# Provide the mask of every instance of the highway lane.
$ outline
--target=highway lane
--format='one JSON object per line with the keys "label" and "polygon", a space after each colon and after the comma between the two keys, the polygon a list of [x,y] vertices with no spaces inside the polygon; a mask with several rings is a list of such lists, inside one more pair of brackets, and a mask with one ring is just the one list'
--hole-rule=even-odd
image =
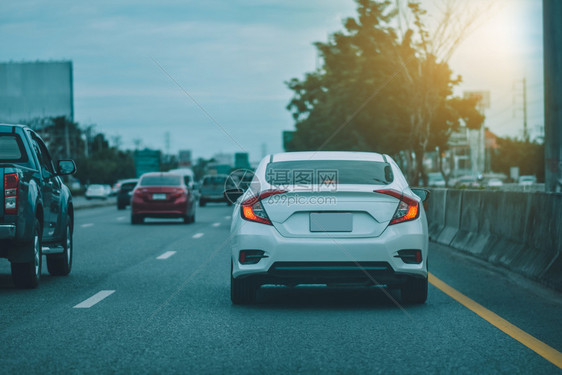
{"label": "highway lane", "polygon": [[[400,293],[391,292],[389,297],[379,289],[356,289],[307,287],[262,289],[256,306],[232,306],[229,297],[229,261],[228,236],[230,207],[212,204],[198,209],[196,223],[187,225],[171,220],[152,220],[145,225],[131,226],[128,211],[119,211],[114,207],[84,209],[76,213],[74,268],[69,277],[50,277],[44,268],[40,289],[34,290],[16,290],[10,282],[8,261],[0,262],[0,367],[4,373],[115,373],[254,373],[273,372],[296,373],[554,373],[561,371],[555,366],[431,285],[427,304],[420,306],[396,306]],[[430,270],[438,278],[558,351],[562,350],[562,303],[559,295],[468,258],[451,254],[450,249],[431,244]],[[100,300],[87,309],[74,307],[94,296]]]}

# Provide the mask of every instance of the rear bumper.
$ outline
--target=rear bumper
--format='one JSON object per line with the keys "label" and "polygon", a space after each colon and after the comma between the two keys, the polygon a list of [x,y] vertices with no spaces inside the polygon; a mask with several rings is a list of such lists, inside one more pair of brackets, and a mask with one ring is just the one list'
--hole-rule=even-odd
{"label": "rear bumper", "polygon": [[[335,235],[327,235],[321,238],[294,238],[284,237],[272,226],[242,221],[234,224],[232,244],[233,278],[253,276],[269,281],[308,283],[322,283],[334,280],[354,282],[358,280],[369,281],[373,279],[382,284],[399,284],[408,276],[427,277],[428,238],[427,230],[420,219],[387,227],[379,237],[365,237],[347,238]],[[254,249],[265,251],[265,257],[255,264],[241,264],[238,260],[240,250],[249,250]],[[398,255],[398,251],[407,249],[422,250],[422,263],[414,264],[405,263]],[[366,268],[361,265],[374,268]]]}
{"label": "rear bumper", "polygon": [[131,203],[131,210],[133,215],[138,215],[154,217],[175,217],[186,216],[188,209],[188,203],[186,199],[181,199],[177,201],[170,202],[162,201],[152,201],[148,202],[138,199],[133,199]]}
{"label": "rear bumper", "polygon": [[16,225],[12,224],[1,224],[0,227],[0,239],[14,239],[16,236]]}
{"label": "rear bumper", "polygon": [[260,284],[320,284],[343,283],[350,283],[370,285],[400,285],[406,282],[408,276],[403,274],[397,274],[387,262],[275,262],[271,266],[266,274],[256,276]]}

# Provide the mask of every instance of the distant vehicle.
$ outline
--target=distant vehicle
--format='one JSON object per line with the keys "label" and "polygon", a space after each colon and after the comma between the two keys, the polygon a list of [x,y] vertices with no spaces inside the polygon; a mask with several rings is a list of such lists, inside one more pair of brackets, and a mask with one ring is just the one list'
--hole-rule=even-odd
{"label": "distant vehicle", "polygon": [[[283,285],[316,284],[382,285],[401,289],[402,300],[407,303],[424,303],[427,297],[428,285],[428,233],[426,216],[422,202],[427,198],[428,191],[421,189],[411,190],[397,164],[387,155],[358,152],[320,152],[278,153],[263,159],[256,170],[256,176],[261,182],[261,191],[234,189],[226,191],[229,200],[237,202],[232,213],[231,237],[231,299],[234,304],[253,304],[259,287],[266,284]],[[300,176],[298,184],[291,176]]]}
{"label": "distant vehicle", "polygon": [[532,175],[524,175],[519,177],[518,184],[523,186],[527,186],[531,185],[536,184],[537,180],[536,176]]}
{"label": "distant vehicle", "polygon": [[107,184],[103,184],[105,185],[101,185],[104,187],[106,194],[108,197],[111,196],[112,190],[111,185]]}
{"label": "distant vehicle", "polygon": [[237,184],[240,189],[245,190],[249,188],[251,184],[255,174],[252,170],[248,169],[240,169],[233,171],[229,176],[233,179],[232,183]]}
{"label": "distant vehicle", "polygon": [[181,175],[184,180],[185,185],[191,190],[195,189],[194,188],[194,179],[195,179],[193,170],[190,168],[181,168],[177,169],[173,169],[167,172],[170,173]]}
{"label": "distant vehicle", "polygon": [[503,182],[501,179],[497,178],[489,178],[491,179],[487,179],[485,183],[486,186],[492,188],[502,187],[503,186]]}
{"label": "distant vehicle", "polygon": [[439,172],[431,172],[433,173],[428,173],[427,178],[428,176],[428,186],[433,187],[445,187],[446,183],[441,173]]}
{"label": "distant vehicle", "polygon": [[147,173],[142,175],[133,192],[131,204],[131,224],[141,224],[146,217],[165,218],[182,218],[185,224],[195,222],[196,206],[194,197],[187,187],[182,176],[170,173],[161,172],[159,173]]}
{"label": "distant vehicle", "polygon": [[116,196],[120,188],[122,180],[123,181],[125,180],[121,179],[120,179],[111,187],[111,191],[110,196]]}
{"label": "distant vehicle", "polygon": [[107,199],[107,198],[109,194],[106,187],[104,185],[96,184],[92,184],[87,187],[85,194],[85,198],[89,200],[92,199]]}
{"label": "distant vehicle", "polygon": [[131,202],[132,196],[132,192],[137,184],[139,179],[128,179],[126,180],[121,180],[119,184],[119,189],[117,193],[117,208],[120,210],[125,209]]}
{"label": "distant vehicle", "polygon": [[[220,174],[218,175],[208,175],[204,176],[201,182],[200,189],[200,193],[199,204],[201,207],[205,206],[209,202],[225,202],[228,206],[233,205],[230,201],[225,198],[224,194],[227,183],[231,184],[231,180],[228,175],[224,174]],[[234,184],[232,184],[231,188],[235,188]]]}
{"label": "distant vehicle", "polygon": [[477,178],[473,176],[462,176],[456,180],[453,186],[456,188],[479,187],[480,187],[480,184]]}
{"label": "distant vehicle", "polygon": [[77,168],[72,160],[60,160],[54,163],[44,143],[37,133],[25,126],[0,124],[0,209],[0,257],[10,260],[13,283],[19,288],[34,288],[38,286],[42,267],[42,255],[46,255],[48,272],[52,275],[68,275],[71,271],[73,252],[73,236],[74,212],[71,191],[63,182],[60,176],[74,174]]}

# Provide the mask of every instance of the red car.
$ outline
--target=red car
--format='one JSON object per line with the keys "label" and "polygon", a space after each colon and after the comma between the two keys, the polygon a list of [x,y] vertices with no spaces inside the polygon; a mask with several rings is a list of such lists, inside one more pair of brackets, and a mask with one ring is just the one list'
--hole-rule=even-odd
{"label": "red car", "polygon": [[131,204],[131,224],[139,224],[143,222],[145,217],[166,218],[183,218],[184,223],[191,223],[195,221],[195,200],[192,193],[185,184],[182,176],[171,173],[145,173],[141,177],[133,192]]}

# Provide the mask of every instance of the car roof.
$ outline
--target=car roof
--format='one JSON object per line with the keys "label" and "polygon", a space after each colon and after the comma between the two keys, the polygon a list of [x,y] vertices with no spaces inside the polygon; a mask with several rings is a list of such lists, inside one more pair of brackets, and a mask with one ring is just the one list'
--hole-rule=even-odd
{"label": "car roof", "polygon": [[151,176],[163,176],[172,175],[181,177],[182,176],[176,173],[164,172],[148,172],[144,174],[140,177]]}
{"label": "car roof", "polygon": [[270,162],[292,161],[305,160],[352,160],[373,161],[382,162],[386,161],[386,155],[370,152],[337,151],[311,151],[307,152],[290,152],[274,154],[270,156]]}

